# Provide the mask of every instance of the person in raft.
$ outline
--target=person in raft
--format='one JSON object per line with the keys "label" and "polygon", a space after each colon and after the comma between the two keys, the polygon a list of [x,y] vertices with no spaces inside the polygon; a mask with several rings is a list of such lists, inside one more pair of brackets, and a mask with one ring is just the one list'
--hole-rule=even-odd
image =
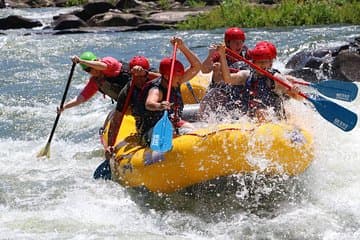
{"label": "person in raft", "polygon": [[73,107],[83,103],[87,101],[94,96],[97,91],[101,92],[105,95],[109,96],[111,99],[116,101],[119,94],[121,90],[130,80],[130,76],[129,69],[127,63],[121,63],[116,59],[112,57],[106,57],[98,59],[96,55],[90,51],[86,51],[79,56],[73,56],[72,61],[77,64],[80,64],[81,68],[90,75],[90,78],[86,85],[79,95],[75,98],[66,103],[60,110],[58,107],[58,112],[61,112],[65,110]]}
{"label": "person in raft", "polygon": [[[252,118],[254,117],[259,121],[268,121],[273,119],[273,112],[278,119],[282,119],[286,118],[283,103],[282,96],[287,95],[298,100],[303,99],[296,93],[300,90],[296,87],[292,87],[290,91],[282,85],[266,77],[257,71],[252,69],[250,70],[242,70],[235,73],[230,73],[229,69],[226,63],[226,49],[225,45],[218,45],[217,50],[220,55],[221,71],[225,82],[232,85],[245,85],[245,90],[242,96],[242,111]],[[273,61],[276,57],[276,47],[272,44],[268,42],[258,42],[254,48],[250,50],[252,62],[262,69],[266,70],[276,77],[282,80],[292,86],[291,82],[287,80],[287,77],[283,75],[278,71],[272,68]]]}
{"label": "person in raft", "polygon": [[108,133],[108,139],[107,146],[105,152],[106,159],[110,158],[114,152],[114,146],[121,124],[122,120],[124,116],[123,115],[126,111],[127,106],[125,106],[127,97],[129,97],[129,106],[136,121],[136,128],[138,129],[141,123],[140,113],[136,111],[135,105],[137,104],[141,92],[146,83],[156,78],[162,76],[158,73],[150,72],[150,65],[149,61],[146,57],[142,56],[135,56],[129,61],[129,65],[131,76],[131,82],[127,83],[118,96],[116,108],[110,120],[110,125]]}
{"label": "person in raft", "polygon": [[[191,124],[181,119],[184,105],[180,90],[180,86],[181,84],[190,80],[200,71],[201,63],[199,59],[185,44],[181,38],[177,37],[172,37],[170,41],[172,45],[177,44],[178,48],[184,55],[190,64],[190,66],[185,69],[183,65],[179,60],[175,60],[172,85],[168,87],[168,82],[170,78],[170,75],[172,59],[167,57],[162,59],[160,63],[159,70],[161,77],[158,78],[151,81],[149,85],[144,88],[141,99],[141,103],[137,105],[139,107],[139,111],[142,120],[138,130],[141,137],[141,143],[144,145],[150,145],[153,128],[163,115],[163,110],[169,110],[169,117],[177,134],[180,134],[193,128]],[[170,101],[166,101],[166,97],[169,87],[171,87]]]}
{"label": "person in raft", "polygon": [[[223,110],[227,111],[232,110],[238,106],[233,106],[235,102],[233,99],[237,99],[241,97],[237,95],[242,92],[243,86],[238,85],[234,86],[230,86],[223,81],[222,72],[221,74],[220,56],[216,50],[216,45],[212,44],[209,49],[209,52],[207,57],[202,64],[201,69],[202,73],[209,73],[213,71],[212,79],[207,92],[200,105],[200,115],[206,118],[209,112],[218,112],[219,110]],[[225,46],[236,52],[240,55],[247,59],[250,59],[248,48],[244,43],[246,39],[245,33],[242,29],[235,27],[227,28],[224,34],[224,38]],[[229,56],[226,56],[226,63],[230,70],[230,72],[236,72],[240,70],[250,69],[248,65],[245,63]]]}

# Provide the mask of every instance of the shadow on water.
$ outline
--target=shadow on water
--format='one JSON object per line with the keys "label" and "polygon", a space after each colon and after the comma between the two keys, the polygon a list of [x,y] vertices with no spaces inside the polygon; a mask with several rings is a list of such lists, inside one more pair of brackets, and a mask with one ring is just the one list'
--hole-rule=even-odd
{"label": "shadow on water", "polygon": [[153,193],[143,188],[129,189],[128,192],[133,201],[145,212],[151,210],[155,210],[162,214],[168,211],[177,211],[190,214],[201,218],[206,222],[218,222],[230,218],[234,215],[239,213],[250,214],[263,218],[272,218],[277,216],[284,207],[298,204],[309,195],[304,187],[305,183],[297,177],[279,176],[274,176],[270,177],[263,174],[245,174],[240,175],[234,175],[227,177],[223,177],[203,183],[192,186],[172,194],[167,194]]}

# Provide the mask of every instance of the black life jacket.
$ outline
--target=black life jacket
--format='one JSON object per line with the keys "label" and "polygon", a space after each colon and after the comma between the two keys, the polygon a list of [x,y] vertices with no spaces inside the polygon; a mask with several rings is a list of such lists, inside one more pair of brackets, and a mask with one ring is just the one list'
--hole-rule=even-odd
{"label": "black life jacket", "polygon": [[117,101],[118,96],[123,87],[131,80],[131,75],[128,63],[122,62],[120,61],[122,65],[121,70],[118,76],[114,77],[105,77],[100,79],[96,79],[96,82],[98,86],[99,91],[105,95],[109,96],[113,101]]}
{"label": "black life jacket", "polygon": [[[149,90],[155,87],[158,88],[163,93],[163,97],[162,101],[166,100],[167,89],[161,85],[162,78],[160,77],[145,84],[141,92],[138,96],[138,104],[133,108],[136,115],[141,116],[142,120],[141,122],[141,126],[139,126],[138,131],[141,134],[143,134],[153,127],[154,127],[156,123],[160,120],[163,115],[163,111],[150,111],[145,108],[145,103],[148,96]],[[169,102],[173,103],[169,112],[169,117],[173,124],[181,120],[181,117],[184,106],[183,101],[180,90],[180,87],[173,87],[171,91],[170,98]]]}

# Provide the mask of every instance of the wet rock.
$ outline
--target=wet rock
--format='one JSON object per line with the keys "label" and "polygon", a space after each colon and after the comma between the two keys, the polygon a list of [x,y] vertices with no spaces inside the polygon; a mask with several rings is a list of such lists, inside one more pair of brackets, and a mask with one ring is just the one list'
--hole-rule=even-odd
{"label": "wet rock", "polygon": [[175,24],[179,22],[184,21],[188,18],[186,17],[197,15],[203,13],[202,9],[198,11],[168,11],[157,13],[150,15],[149,20],[156,23],[173,24]]}
{"label": "wet rock", "polygon": [[1,19],[0,20],[0,29],[5,30],[9,29],[13,29],[28,28],[41,27],[42,25],[40,21],[30,19],[15,15],[12,15],[5,18]]}
{"label": "wet rock", "polygon": [[[308,81],[315,81],[329,78],[347,81],[360,81],[358,66],[360,66],[360,42],[356,37],[354,42],[336,47],[315,50],[313,51],[302,51],[296,54],[286,63],[285,67],[292,70],[289,74],[303,78]],[[315,74],[316,79],[313,78]]]}
{"label": "wet rock", "polygon": [[23,1],[10,0],[6,0],[6,7],[15,8],[29,8],[31,7],[27,2]]}
{"label": "wet rock", "polygon": [[84,6],[82,11],[74,14],[83,20],[86,21],[87,21],[93,16],[97,15],[98,14],[104,13],[110,10],[111,9],[115,9],[115,8],[112,4],[105,2],[92,2],[94,3],[89,3]]}
{"label": "wet rock", "polygon": [[118,12],[107,12],[102,14],[98,14],[94,16],[90,19],[87,22],[89,26],[135,26],[139,24],[147,22],[144,19],[134,14],[130,14]]}
{"label": "wet rock", "polygon": [[[132,29],[143,31],[148,30],[155,30],[171,28],[175,28],[175,24],[180,22],[186,20],[188,16],[196,15],[203,12],[210,11],[213,7],[194,8],[190,8],[185,0],[168,0],[168,6],[172,11],[163,11],[162,2],[150,0],[122,0],[114,1],[114,5],[103,0],[88,0],[81,10],[76,10],[70,13],[52,17],[54,20],[51,26],[56,31],[68,29],[84,28],[89,26],[94,27],[128,27],[119,31],[128,31]],[[69,0],[7,0],[6,5],[17,7],[31,7],[50,6],[65,7]],[[206,1],[211,5],[219,0]],[[14,25],[10,25],[5,29],[10,29]],[[67,15],[66,17],[62,15]]]}
{"label": "wet rock", "polygon": [[56,7],[66,7],[67,5],[68,0],[55,0],[54,3]]}
{"label": "wet rock", "polygon": [[360,56],[357,52],[351,51],[343,51],[345,52],[341,52],[335,59],[334,61],[333,68],[337,71],[335,71],[333,76],[334,78],[343,79],[350,81],[355,81],[360,82],[360,73],[359,69],[360,65]]}
{"label": "wet rock", "polygon": [[87,23],[78,17],[74,15],[68,14],[62,14],[57,17],[54,23],[54,30],[60,30],[77,28],[84,27],[88,26]]}
{"label": "wet rock", "polygon": [[[54,1],[52,0],[4,0],[6,6],[8,7],[15,8],[33,8],[50,7],[54,7],[55,5]],[[3,1],[3,0],[0,0],[0,2]]]}
{"label": "wet rock", "polygon": [[136,30],[137,31],[143,31],[158,30],[162,30],[172,28],[171,26],[162,24],[146,23],[148,24],[141,24],[136,27],[137,28],[130,30],[132,31]]}
{"label": "wet rock", "polygon": [[318,80],[317,74],[316,73],[314,69],[308,68],[303,68],[301,69],[293,70],[287,73],[288,74],[298,78],[302,78],[307,81],[310,82],[317,82]]}
{"label": "wet rock", "polygon": [[119,0],[115,6],[118,9],[124,9],[135,8],[139,6],[143,5],[143,3],[139,1],[133,0]]}

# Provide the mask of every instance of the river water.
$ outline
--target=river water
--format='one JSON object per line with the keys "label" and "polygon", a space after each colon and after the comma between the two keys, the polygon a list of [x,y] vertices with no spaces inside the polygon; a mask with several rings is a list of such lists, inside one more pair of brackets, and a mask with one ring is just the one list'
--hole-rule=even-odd
{"label": "river water", "polygon": [[[324,120],[306,104],[289,102],[289,110],[299,122],[315,136],[315,159],[305,173],[293,179],[276,179],[269,181],[260,176],[238,176],[236,189],[198,189],[196,194],[179,193],[165,196],[127,189],[113,182],[92,179],[93,171],[103,159],[98,131],[109,111],[114,107],[109,99],[105,99],[99,94],[90,101],[74,109],[68,110],[62,114],[52,143],[50,159],[37,159],[36,155],[46,143],[56,116],[56,108],[60,102],[71,66],[70,56],[90,49],[102,57],[110,55],[126,61],[135,55],[144,54],[151,60],[151,64],[156,67],[162,57],[171,55],[170,37],[175,34],[181,36],[188,45],[201,59],[205,58],[209,43],[221,41],[224,28],[211,31],[160,31],[90,34],[55,35],[30,33],[24,30],[9,31],[6,35],[0,35],[0,227],[0,239],[330,239],[360,239],[360,173],[359,154],[360,129],[358,125],[353,131],[345,133]],[[275,66],[284,71],[284,64],[292,54],[302,49],[314,49],[325,46],[335,46],[350,40],[360,32],[360,26],[320,26],[308,28],[245,29],[250,47],[261,39],[272,40],[278,47],[279,57]],[[49,23],[49,17],[65,9],[46,9],[42,10],[2,10],[0,16],[16,13],[43,19],[44,23]],[[75,97],[86,81],[86,76],[77,66],[67,98]],[[357,113],[360,113],[360,98],[351,103],[337,102]]]}

